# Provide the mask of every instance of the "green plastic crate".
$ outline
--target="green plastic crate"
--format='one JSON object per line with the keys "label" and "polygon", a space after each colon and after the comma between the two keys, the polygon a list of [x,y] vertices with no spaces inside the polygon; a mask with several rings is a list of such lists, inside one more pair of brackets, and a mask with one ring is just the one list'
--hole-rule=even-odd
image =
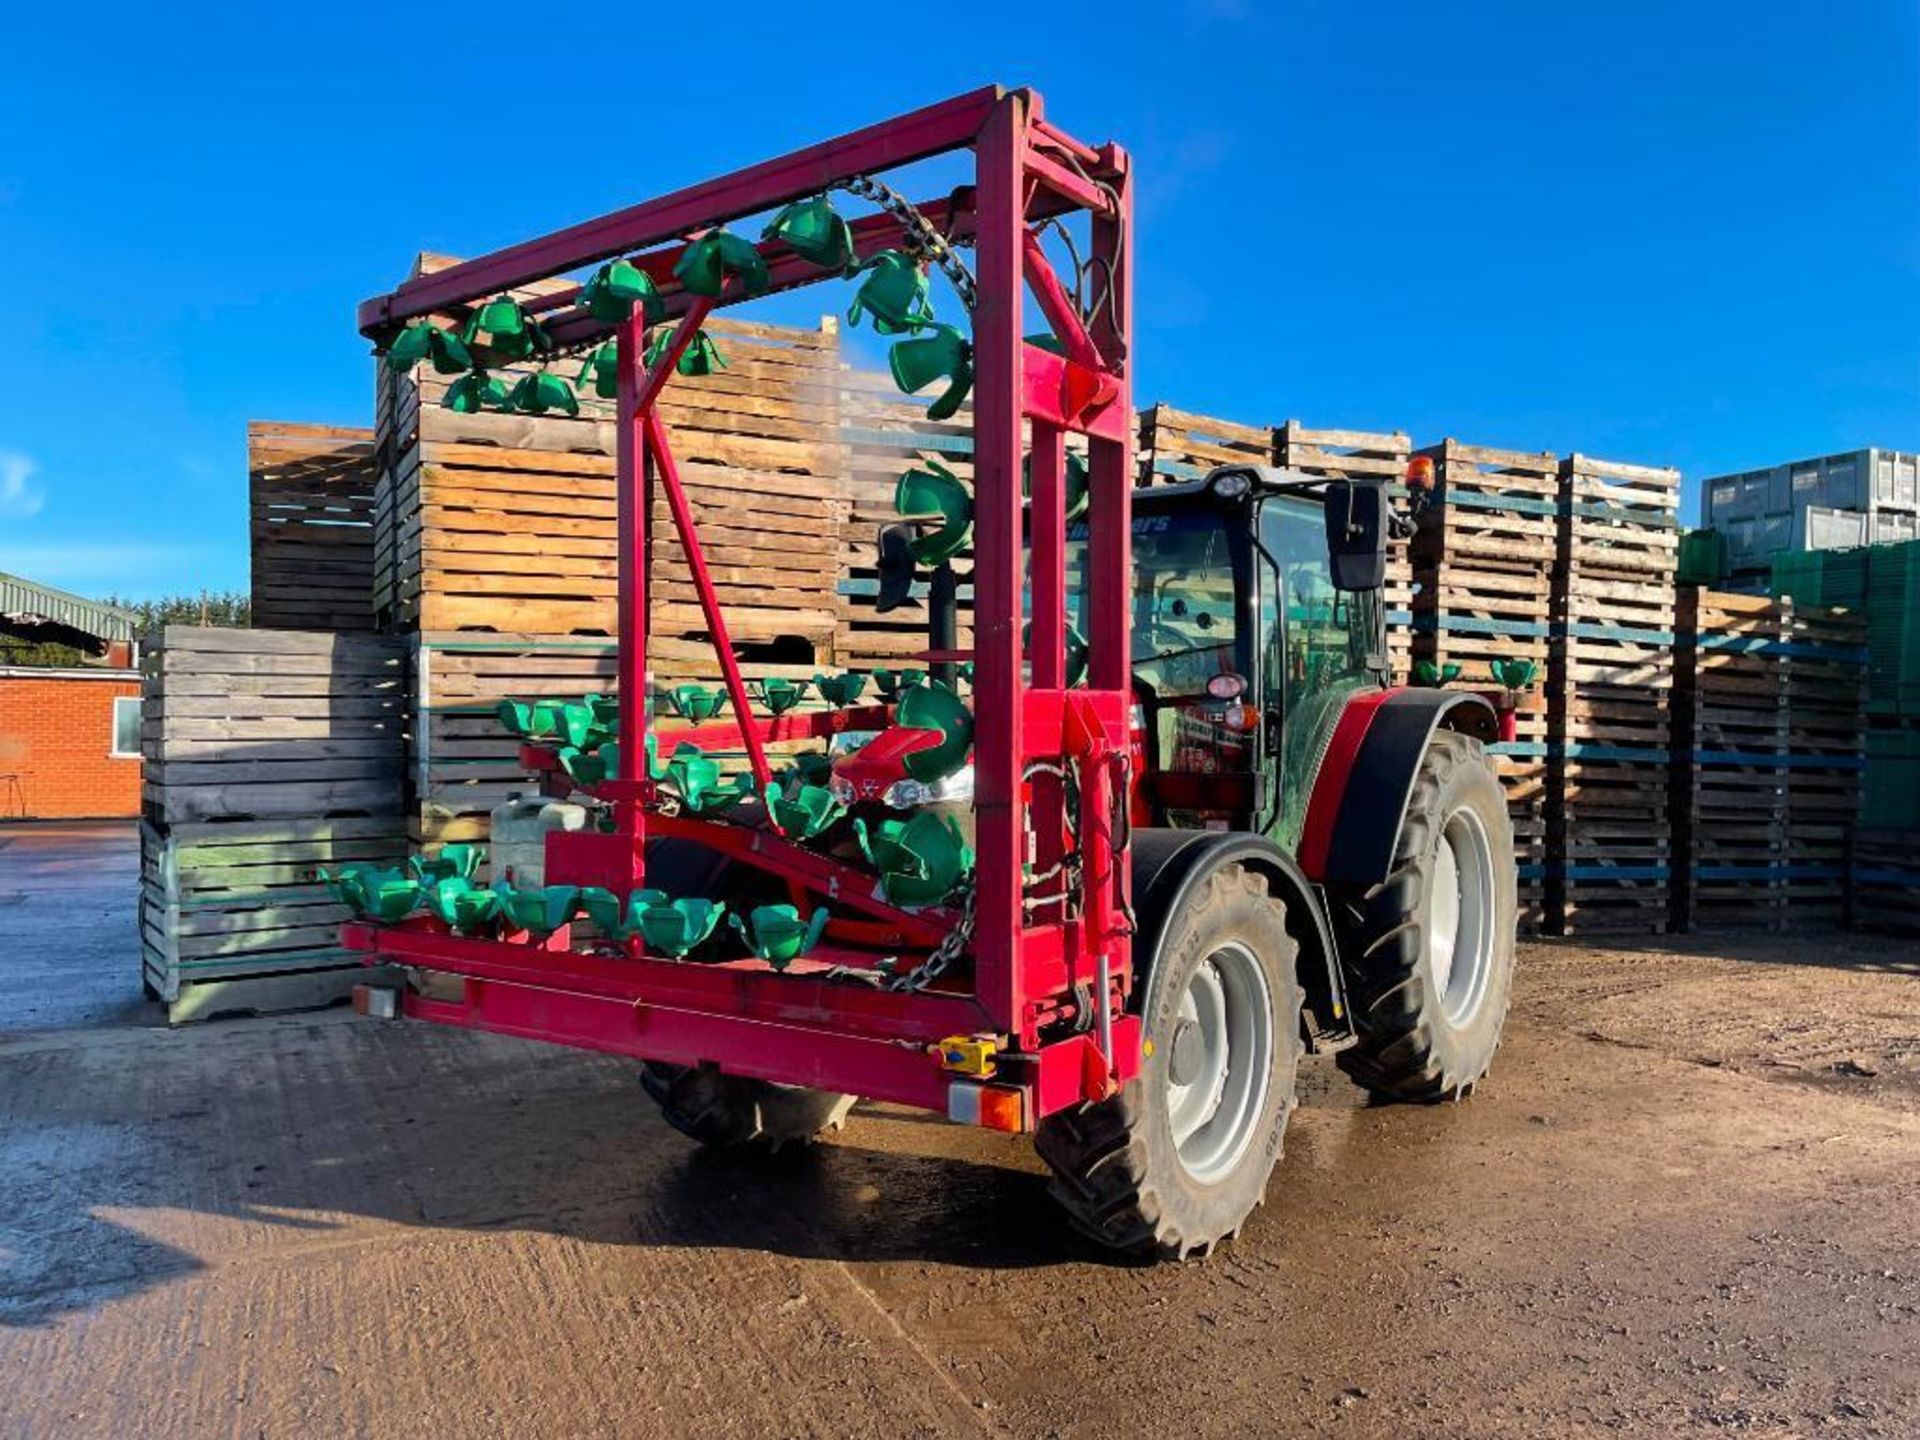
{"label": "green plastic crate", "polygon": [[1870,729],[1866,736],[1866,771],[1859,825],[1872,829],[1920,829],[1920,726],[1889,729]]}

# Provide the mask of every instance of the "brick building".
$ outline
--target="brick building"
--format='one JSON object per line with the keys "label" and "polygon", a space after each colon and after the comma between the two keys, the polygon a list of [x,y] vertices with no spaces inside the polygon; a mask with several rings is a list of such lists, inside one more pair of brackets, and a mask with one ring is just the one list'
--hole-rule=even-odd
{"label": "brick building", "polygon": [[60,668],[0,664],[0,819],[134,818],[140,813],[141,773],[140,747],[141,689],[139,673],[134,667],[134,619],[126,612],[5,574],[0,574],[0,639],[28,644],[50,641],[101,657],[103,664]]}
{"label": "brick building", "polygon": [[140,679],[136,670],[0,668],[0,820],[138,816],[140,804]]}

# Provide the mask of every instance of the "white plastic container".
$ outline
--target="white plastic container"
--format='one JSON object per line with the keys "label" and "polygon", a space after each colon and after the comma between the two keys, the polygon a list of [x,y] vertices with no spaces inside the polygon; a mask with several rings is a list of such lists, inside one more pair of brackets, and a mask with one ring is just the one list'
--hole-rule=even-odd
{"label": "white plastic container", "polygon": [[513,796],[491,812],[489,857],[492,875],[497,879],[505,877],[522,889],[544,886],[545,836],[555,831],[576,831],[585,829],[589,823],[589,811],[582,805],[536,796]]}

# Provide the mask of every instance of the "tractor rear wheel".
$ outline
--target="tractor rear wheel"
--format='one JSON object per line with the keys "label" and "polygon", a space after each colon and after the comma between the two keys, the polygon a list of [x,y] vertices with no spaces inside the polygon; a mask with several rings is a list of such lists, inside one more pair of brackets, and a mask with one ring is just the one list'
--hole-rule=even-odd
{"label": "tractor rear wheel", "polygon": [[642,1062],[641,1085],[658,1104],[667,1123],[697,1142],[717,1148],[749,1148],[776,1152],[788,1144],[808,1144],[824,1132],[840,1130],[856,1099],[853,1095],[779,1084],[725,1073],[713,1065],[683,1066]]}
{"label": "tractor rear wheel", "polygon": [[1227,863],[1201,879],[1168,920],[1147,979],[1141,1013],[1146,1044],[1141,1074],[1114,1097],[1050,1115],[1039,1127],[1035,1147],[1054,1173],[1052,1192],[1079,1229],[1109,1247],[1146,1257],[1181,1258],[1235,1235],[1256,1205],[1282,1152],[1285,1128],[1295,1104],[1302,996],[1295,969],[1297,943],[1287,930],[1285,908],[1253,870]]}
{"label": "tractor rear wheel", "polygon": [[1511,825],[1499,779],[1479,740],[1445,730],[1434,735],[1414,782],[1390,873],[1381,883],[1335,897],[1334,914],[1359,1040],[1337,1056],[1340,1064],[1361,1086],[1386,1099],[1430,1101],[1463,1097],[1487,1072],[1499,1042],[1510,1000],[1515,951],[1516,875]]}

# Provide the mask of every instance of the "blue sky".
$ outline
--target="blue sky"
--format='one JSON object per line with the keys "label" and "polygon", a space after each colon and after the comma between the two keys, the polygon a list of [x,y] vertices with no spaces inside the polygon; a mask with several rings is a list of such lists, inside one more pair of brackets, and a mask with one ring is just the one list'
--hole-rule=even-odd
{"label": "blue sky", "polygon": [[[355,302],[398,281],[417,249],[474,254],[992,80],[1037,86],[1055,119],[1083,138],[1126,142],[1140,163],[1138,396],[1260,423],[1289,419],[1668,464],[1698,476],[1868,443],[1920,450],[1920,11],[1908,0],[1843,0],[1837,4],[1258,4],[1251,0],[862,8],[829,25],[815,6],[18,6],[0,38],[0,277],[12,307],[0,356],[0,567],[88,593],[150,594],[246,584],[246,420],[369,421],[372,371],[352,324]],[[730,47],[679,99],[667,56],[685,56],[697,13]],[[836,295],[777,302],[767,318],[807,319]]]}

